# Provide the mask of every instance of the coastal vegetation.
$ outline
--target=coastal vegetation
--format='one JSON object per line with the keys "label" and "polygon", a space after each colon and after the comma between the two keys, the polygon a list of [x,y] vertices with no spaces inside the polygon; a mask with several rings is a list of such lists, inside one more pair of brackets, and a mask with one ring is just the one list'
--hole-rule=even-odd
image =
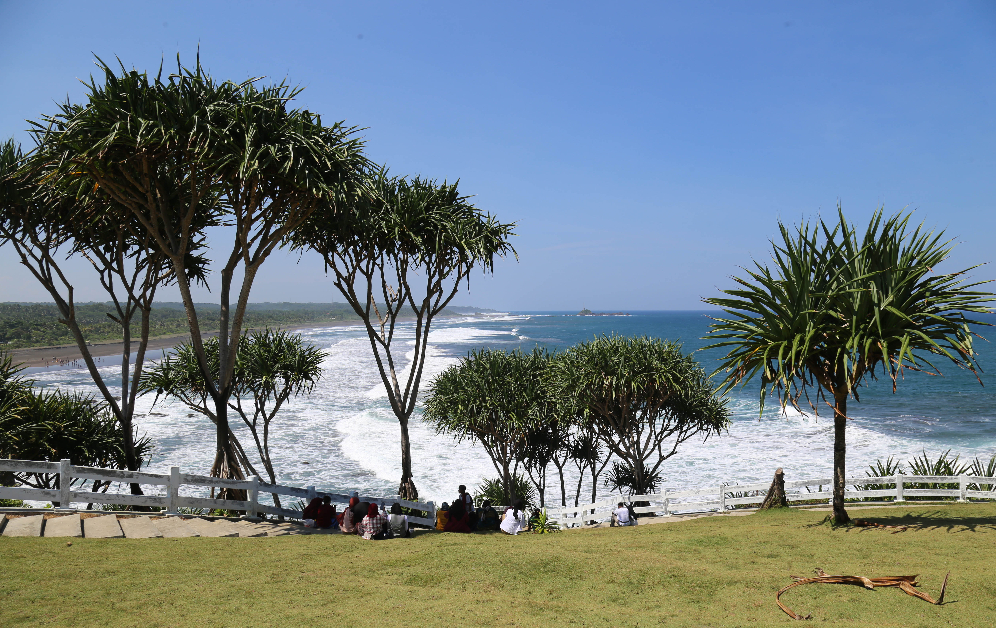
{"label": "coastal vegetation", "polygon": [[[515,254],[508,241],[513,229],[473,206],[456,185],[423,178],[392,177],[365,157],[357,129],[339,121],[326,125],[318,113],[291,107],[300,90],[284,82],[264,84],[261,79],[218,81],[206,72],[199,59],[192,69],[177,63],[176,72],[168,75],[113,68],[97,58],[100,78],[89,78],[84,104],[62,102],[55,113],[32,123],[35,149],[26,155],[10,140],[0,152],[0,244],[9,245],[56,302],[58,324],[65,326],[103,397],[124,431],[130,470],[140,468],[134,451],[132,417],[150,335],[156,289],[175,284],[182,299],[182,318],[158,315],[156,329],[190,333],[184,353],[199,373],[200,408],[210,402],[217,449],[211,472],[215,477],[243,479],[247,458],[231,438],[229,411],[241,407],[236,371],[242,339],[254,322],[249,301],[255,277],[273,251],[284,246],[321,253],[355,316],[366,325],[388,396],[401,424],[401,496],[416,499],[407,424],[416,402],[429,330],[475,267],[490,272],[496,256]],[[74,301],[74,289],[61,266],[75,258],[88,260],[111,303],[103,312],[118,328],[97,325]],[[113,394],[95,364],[88,345],[99,337],[118,336],[123,340],[120,396]],[[397,320],[415,317],[418,347],[407,380],[400,383],[391,345]],[[218,272],[218,304],[209,309],[193,303],[192,288],[207,283],[213,269]],[[31,337],[41,326],[22,322],[12,335]],[[242,498],[241,492],[224,489],[223,496]]]}
{"label": "coastal vegetation", "polygon": [[[236,356],[233,379],[234,393],[228,402],[229,408],[241,418],[252,436],[260,462],[271,484],[278,484],[270,450],[271,425],[282,405],[292,397],[311,392],[322,375],[321,365],[324,355],[317,347],[304,343],[300,335],[267,329],[242,335]],[[217,418],[193,348],[190,343],[181,343],[174,351],[143,374],[140,386],[140,395],[155,394],[156,402],[161,397],[176,399],[192,410],[205,416],[216,424]],[[212,337],[203,344],[211,373],[217,378],[220,368],[219,341]],[[230,429],[229,438],[243,465],[253,475],[260,476],[241,443]],[[280,508],[279,496],[273,493],[274,504]]]}
{"label": "coastal vegetation", "polygon": [[[591,471],[594,493],[598,476],[610,456],[615,460],[610,479],[614,489],[636,496],[653,492],[662,464],[677,453],[679,446],[692,437],[718,434],[730,420],[725,398],[719,395],[702,368],[675,343],[646,337],[603,336],[577,345],[558,355],[536,349],[530,353],[489,350],[474,352],[435,378],[425,405],[424,419],[440,433],[478,442],[489,455],[506,488],[507,504],[516,498],[512,480],[521,465],[529,473],[538,492],[541,507],[545,505],[546,469],[552,461],[560,472],[561,504],[565,506],[567,489],[562,468],[572,459],[580,471]],[[577,506],[580,495],[580,481],[574,498]]]}
{"label": "coastal vegetation", "polygon": [[[4,539],[0,552],[6,575],[0,582],[0,623],[5,626],[66,625],[171,626],[188,623],[225,627],[245,624],[292,625],[354,621],[358,609],[377,609],[386,625],[431,624],[472,607],[473,623],[485,626],[644,625],[737,627],[791,625],[774,600],[775,591],[819,567],[829,572],[874,577],[919,573],[920,589],[936,598],[946,572],[950,572],[945,605],[935,606],[891,590],[869,590],[859,587],[802,587],[783,595],[783,601],[823,625],[893,628],[989,625],[996,611],[990,550],[996,534],[996,503],[935,506],[922,504],[860,511],[863,519],[880,524],[911,526],[902,534],[876,528],[834,528],[821,524],[827,513],[785,508],[745,516],[707,517],[690,521],[512,537],[496,533],[463,534],[423,533],[414,538],[372,543],[353,536],[289,536],[272,538],[110,539],[72,539],[72,546],[47,538]],[[223,610],[231,606],[242,610],[234,615]]]}
{"label": "coastal vegetation", "polygon": [[[0,344],[8,350],[76,344],[72,333],[62,321],[58,307],[50,303],[0,303]],[[361,323],[360,319],[349,305],[344,303],[249,303],[246,309],[244,324],[247,329],[303,327],[346,322]],[[91,344],[121,342],[123,337],[121,326],[106,316],[113,304],[105,302],[74,303],[76,321],[86,342]],[[149,338],[189,334],[189,325],[183,303],[157,302],[153,304],[149,317]],[[195,303],[202,331],[215,333],[219,327],[217,305]],[[140,327],[133,322],[131,332],[133,338],[140,334]],[[455,315],[455,311],[448,308],[442,314]]]}
{"label": "coastal vegetation", "polygon": [[848,221],[839,206],[837,223],[802,224],[792,229],[779,222],[780,240],[773,243],[773,270],[756,260],[745,278],[734,278],[740,287],[724,292],[728,297],[706,298],[705,302],[722,308],[729,318],[716,318],[709,336],[716,341],[709,347],[729,350],[717,372],[725,372],[723,390],[752,383],[759,386],[761,412],[768,394],[776,396],[782,407],[804,405],[818,414],[825,403],[834,416],[833,517],[837,525],[850,521],[844,503],[846,447],[847,400],[859,401],[860,388],[884,375],[896,389],[906,370],[940,374],[935,361],[942,360],[975,373],[979,372],[973,326],[990,325],[972,316],[989,312],[994,295],[979,288],[984,282],[971,283],[966,275],[975,267],[950,273],[939,271],[955,244],[941,233],[930,231],[919,225],[910,229],[910,214],[900,213],[885,219],[881,209],[875,212],[863,235]]}
{"label": "coastal vegetation", "polygon": [[[128,460],[124,450],[125,438],[120,424],[105,403],[86,393],[36,390],[32,380],[20,376],[22,368],[14,364],[9,355],[0,353],[0,458],[51,461],[68,459],[78,466],[123,469],[128,468]],[[0,473],[0,485],[12,486],[19,484],[35,488],[51,489],[57,487],[57,475],[45,473]],[[141,464],[151,453],[152,444],[147,437],[134,440],[134,450]],[[90,492],[106,491],[110,483],[95,481]]]}

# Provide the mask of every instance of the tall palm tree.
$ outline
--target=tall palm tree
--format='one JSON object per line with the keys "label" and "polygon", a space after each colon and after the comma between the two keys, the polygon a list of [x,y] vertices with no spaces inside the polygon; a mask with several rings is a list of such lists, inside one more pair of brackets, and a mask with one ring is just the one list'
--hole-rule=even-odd
{"label": "tall palm tree", "polygon": [[748,278],[733,278],[741,287],[723,292],[729,297],[706,298],[704,302],[721,307],[730,318],[716,318],[709,337],[718,341],[708,347],[729,349],[719,370],[725,372],[725,389],[759,379],[761,412],[767,395],[777,392],[781,406],[799,407],[802,400],[815,412],[823,403],[832,408],[834,419],[833,520],[838,526],[849,521],[844,505],[847,399],[859,400],[859,387],[883,374],[891,380],[894,392],[905,370],[941,374],[934,362],[939,357],[977,374],[979,370],[972,326],[989,324],[965,315],[987,312],[994,295],[978,289],[984,282],[968,283],[967,273],[975,267],[952,273],[935,272],[954,247],[951,241],[921,225],[910,229],[910,214],[901,212],[885,220],[881,209],[875,212],[862,238],[839,209],[837,225],[805,223],[793,230],[779,222],[781,242],[773,242],[773,269],[754,261],[755,269],[744,269]]}

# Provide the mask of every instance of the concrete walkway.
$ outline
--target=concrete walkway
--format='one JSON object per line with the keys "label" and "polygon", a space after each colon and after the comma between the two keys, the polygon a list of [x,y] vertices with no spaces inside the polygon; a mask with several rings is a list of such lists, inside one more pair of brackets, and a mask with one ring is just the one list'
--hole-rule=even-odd
{"label": "concrete walkway", "polygon": [[311,529],[297,523],[241,520],[184,516],[100,514],[96,513],[19,515],[8,513],[0,516],[0,531],[3,537],[114,538],[144,538],[231,537],[264,537],[337,533],[337,531]]}

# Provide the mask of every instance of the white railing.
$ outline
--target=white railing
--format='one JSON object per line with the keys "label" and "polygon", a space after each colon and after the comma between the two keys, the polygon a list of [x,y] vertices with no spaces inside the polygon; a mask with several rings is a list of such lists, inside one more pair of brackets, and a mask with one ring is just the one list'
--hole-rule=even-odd
{"label": "white railing", "polygon": [[[547,515],[562,525],[606,521],[619,502],[647,502],[651,505],[634,507],[635,512],[643,514],[651,513],[666,516],[681,513],[724,511],[738,507],[759,506],[765,499],[770,483],[745,485],[727,484],[695,490],[664,489],[661,493],[631,496],[624,499],[616,497],[603,499],[592,503],[563,507],[547,507]],[[918,476],[898,474],[890,477],[846,478],[845,499],[893,498],[893,502],[904,502],[909,497],[952,497],[959,501],[996,499],[996,490],[970,490],[971,485],[996,489],[996,477],[963,475],[955,476]],[[786,496],[788,502],[832,502],[832,478],[815,479],[785,482]],[[910,484],[934,484],[957,485],[958,488],[940,489],[905,488]],[[864,490],[867,485],[892,485],[892,488]]]}
{"label": "white railing", "polygon": [[[114,504],[160,508],[167,514],[177,514],[180,508],[193,508],[244,511],[252,518],[262,513],[300,519],[302,510],[282,508],[259,502],[260,494],[275,494],[301,498],[308,501],[317,497],[329,496],[334,504],[348,504],[350,495],[319,491],[313,486],[303,488],[265,484],[257,475],[248,480],[234,480],[182,473],[178,467],[172,467],[168,474],[74,466],[67,460],[52,462],[0,459],[0,472],[51,474],[58,477],[57,489],[0,486],[0,499],[58,502],[61,509],[71,509],[72,503],[99,504]],[[71,482],[75,479],[165,487],[165,495],[134,495],[127,493],[93,492],[74,489]],[[394,497],[360,497],[360,500],[386,507],[398,502],[402,507],[427,512],[427,517],[407,517],[410,523],[428,526],[435,526],[436,509],[433,502],[412,502]],[[180,495],[181,487],[186,486],[247,490],[248,500],[215,499]]]}

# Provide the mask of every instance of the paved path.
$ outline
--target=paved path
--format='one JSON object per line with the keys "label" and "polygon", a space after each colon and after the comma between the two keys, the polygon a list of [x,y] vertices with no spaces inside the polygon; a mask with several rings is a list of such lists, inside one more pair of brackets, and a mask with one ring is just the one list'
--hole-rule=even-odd
{"label": "paved path", "polygon": [[177,538],[200,537],[268,537],[292,535],[331,534],[338,531],[311,529],[297,523],[241,520],[180,516],[146,515],[102,515],[94,513],[68,514],[8,515],[0,515],[0,531],[4,537],[118,538]]}

